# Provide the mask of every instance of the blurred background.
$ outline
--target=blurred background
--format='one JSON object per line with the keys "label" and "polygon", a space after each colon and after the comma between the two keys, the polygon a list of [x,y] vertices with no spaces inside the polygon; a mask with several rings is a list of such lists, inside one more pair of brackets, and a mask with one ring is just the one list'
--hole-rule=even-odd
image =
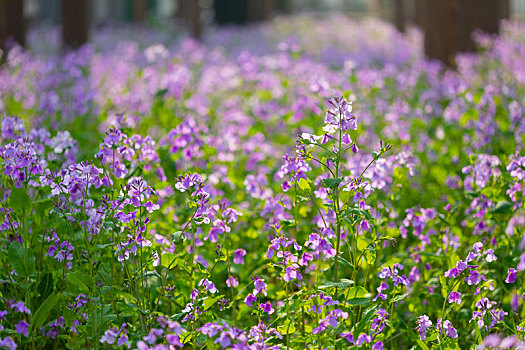
{"label": "blurred background", "polygon": [[177,23],[177,31],[184,31],[198,40],[205,40],[207,34],[223,26],[248,26],[277,17],[289,16],[301,13],[308,13],[321,16],[336,12],[352,18],[376,17],[392,23],[398,31],[403,32],[412,27],[418,27],[424,35],[425,55],[450,64],[450,58],[457,53],[471,51],[476,48],[471,35],[477,28],[489,33],[498,33],[500,20],[509,18],[521,20],[525,18],[525,0],[0,0],[0,45],[4,52],[15,42],[22,46],[26,45],[28,31],[48,26],[61,27],[61,42],[63,48],[77,48],[88,42],[92,31],[106,26],[126,23],[150,27],[169,22]]}

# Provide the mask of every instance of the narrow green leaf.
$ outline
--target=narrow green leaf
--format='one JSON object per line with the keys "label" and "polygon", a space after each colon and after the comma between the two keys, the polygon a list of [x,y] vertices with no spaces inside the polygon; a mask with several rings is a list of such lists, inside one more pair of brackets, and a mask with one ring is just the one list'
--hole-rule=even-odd
{"label": "narrow green leaf", "polygon": [[363,330],[367,327],[369,322],[372,318],[379,308],[379,305],[372,305],[364,312],[361,320],[358,324],[356,328],[356,334],[360,334],[362,330]]}
{"label": "narrow green leaf", "polygon": [[418,339],[417,342],[420,347],[424,350],[430,350],[426,344],[422,341]]}
{"label": "narrow green leaf", "polygon": [[370,298],[352,298],[354,299],[349,299],[346,304],[350,306],[362,306],[366,305],[370,303]]}
{"label": "narrow green leaf", "polygon": [[61,295],[57,295],[56,292],[52,292],[47,298],[40,306],[34,314],[31,319],[31,332],[34,330],[39,328],[47,319],[49,313],[61,299]]}

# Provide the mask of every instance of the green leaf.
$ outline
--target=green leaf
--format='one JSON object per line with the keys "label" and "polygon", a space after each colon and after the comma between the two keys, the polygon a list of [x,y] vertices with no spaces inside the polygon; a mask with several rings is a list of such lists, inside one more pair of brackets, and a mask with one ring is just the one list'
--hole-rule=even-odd
{"label": "green leaf", "polygon": [[76,286],[82,291],[89,291],[90,289],[88,285],[92,285],[92,281],[91,276],[85,274],[78,271],[70,273],[67,276],[67,280],[72,284]]}
{"label": "green leaf", "polygon": [[510,212],[512,208],[512,204],[510,202],[506,201],[499,201],[496,205],[493,211],[495,213],[501,213],[505,214]]}
{"label": "green leaf", "polygon": [[25,213],[28,214],[31,210],[31,198],[27,193],[25,188],[13,188],[9,197],[9,202],[10,208],[12,208],[17,214],[21,215]]}
{"label": "green leaf", "polygon": [[363,329],[364,331],[365,327],[367,327],[369,322],[372,318],[379,308],[379,305],[373,305],[364,311],[361,321],[358,324],[356,328],[355,334],[360,334]]}
{"label": "green leaf", "polygon": [[308,191],[306,190],[311,190],[311,188],[308,182],[303,178],[301,178],[300,180],[299,178],[298,186],[299,186],[301,190]]}
{"label": "green leaf", "polygon": [[369,210],[366,210],[354,208],[349,208],[346,212],[346,216],[354,215],[358,217],[364,217],[368,220],[373,222],[373,218],[369,212]]}
{"label": "green leaf", "polygon": [[27,275],[31,275],[35,269],[35,257],[33,251],[27,247],[26,252],[27,256],[24,259],[24,249],[22,245],[18,241],[14,241],[9,247],[8,252],[8,258],[11,265],[15,270],[18,275],[22,276],[26,276],[26,267],[27,269]]}
{"label": "green leaf", "polygon": [[408,295],[408,293],[404,293],[406,294],[401,294],[394,297],[391,301],[393,303],[394,303],[404,300]]}
{"label": "green leaf", "polygon": [[53,290],[54,282],[53,278],[53,274],[49,272],[44,272],[46,273],[43,273],[41,278],[38,284],[37,289],[39,296],[37,300],[37,302],[39,305],[50,295]]}
{"label": "green leaf", "polygon": [[290,320],[286,320],[283,325],[282,325],[278,327],[277,328],[280,334],[283,335],[291,334],[295,333],[296,329],[294,325]]}
{"label": "green leaf", "polygon": [[207,310],[217,302],[217,298],[207,298],[203,300],[204,311],[205,310]]}
{"label": "green leaf", "polygon": [[227,257],[226,255],[222,255],[222,254],[218,257],[220,258],[215,259],[215,262],[222,261],[227,261]]}
{"label": "green leaf", "polygon": [[362,298],[367,298],[369,297],[368,293],[369,294],[367,290],[361,286],[354,286],[349,289],[348,294],[349,299]]}
{"label": "green leaf", "polygon": [[101,244],[97,244],[96,247],[100,249],[104,249],[108,247],[113,246],[117,244],[117,242],[112,242],[114,243]]}
{"label": "green leaf", "polygon": [[47,298],[39,307],[32,317],[31,320],[31,333],[34,329],[38,329],[47,319],[49,313],[61,299],[61,295],[57,295],[56,292],[52,292]]}
{"label": "green leaf", "polygon": [[169,269],[171,269],[177,266],[177,257],[175,254],[171,253],[163,253],[161,259],[161,265]]}
{"label": "green leaf", "polygon": [[328,179],[323,179],[324,183],[331,189],[334,190],[336,190],[343,179],[341,178],[326,178]]}
{"label": "green leaf", "polygon": [[182,231],[177,231],[172,234],[172,241],[176,244],[178,244],[185,240],[183,239],[185,238]]}
{"label": "green leaf", "polygon": [[418,339],[417,340],[418,345],[422,348],[420,349],[426,350],[430,350],[426,344],[422,341]]}
{"label": "green leaf", "polygon": [[149,311],[146,311],[141,308],[137,305],[133,303],[126,303],[127,306],[131,307],[136,310],[140,312],[141,314],[145,315],[145,316],[149,314]]}
{"label": "green leaf", "polygon": [[[355,269],[354,268],[354,266],[349,262],[347,260],[340,256],[338,256],[337,261],[338,259],[338,263],[342,264],[342,265],[351,270]],[[332,260],[335,260],[335,258],[333,257],[329,258]]]}
{"label": "green leaf", "polygon": [[34,217],[35,222],[41,223],[43,218],[44,218],[49,214],[47,210],[53,206],[53,199],[49,198],[48,199],[44,199],[36,201],[33,204],[35,216]]}
{"label": "green leaf", "polygon": [[442,288],[446,290],[447,290],[448,286],[447,285],[447,279],[442,275],[440,275],[439,278],[440,283]]}
{"label": "green leaf", "polygon": [[200,344],[205,344],[208,339],[208,337],[204,334],[198,334],[196,338],[197,342]]}
{"label": "green leaf", "polygon": [[354,281],[347,279],[340,279],[338,282],[328,281],[319,286],[319,289],[322,289],[336,287],[343,289],[347,289],[348,287],[354,283]]}
{"label": "green leaf", "polygon": [[368,247],[368,248],[365,252],[365,259],[367,263],[367,264],[371,265],[375,263],[376,259],[376,251],[372,247]]}
{"label": "green leaf", "polygon": [[443,342],[444,349],[447,350],[458,350],[460,349],[457,339],[450,338],[446,338]]}
{"label": "green leaf", "polygon": [[355,298],[347,300],[346,304],[350,306],[362,306],[366,305],[370,303],[370,298]]}

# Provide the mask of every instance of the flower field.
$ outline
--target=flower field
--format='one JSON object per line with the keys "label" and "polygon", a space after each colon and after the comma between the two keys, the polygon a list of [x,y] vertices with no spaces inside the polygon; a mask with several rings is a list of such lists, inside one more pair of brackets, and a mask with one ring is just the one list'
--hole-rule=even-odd
{"label": "flower field", "polygon": [[335,15],[324,19],[301,16],[280,18],[256,27],[217,29],[201,44],[167,27],[158,29],[108,28],[94,31],[91,45],[61,55],[54,27],[30,34],[30,51],[14,47],[0,70],[0,213],[0,348],[15,349],[413,349],[525,349],[525,150],[525,23],[505,21],[498,37],[477,33],[478,53],[458,55],[456,71],[424,58],[421,32],[414,29],[402,35],[387,23],[372,19],[357,21]]}

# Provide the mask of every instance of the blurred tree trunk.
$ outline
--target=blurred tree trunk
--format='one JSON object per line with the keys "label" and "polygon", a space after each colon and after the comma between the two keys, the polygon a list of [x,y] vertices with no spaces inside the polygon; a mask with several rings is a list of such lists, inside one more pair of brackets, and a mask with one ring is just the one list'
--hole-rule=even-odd
{"label": "blurred tree trunk", "polygon": [[447,64],[452,65],[454,56],[460,52],[474,51],[476,47],[472,35],[475,30],[479,29],[485,32],[493,34],[498,33],[499,25],[499,21],[507,15],[508,17],[508,0],[425,0],[423,17],[425,40],[425,52],[429,58],[438,59]]}
{"label": "blurred tree trunk", "polygon": [[498,10],[500,18],[505,19],[509,19],[510,17],[510,5],[509,0],[501,1],[502,0],[498,1],[499,5],[499,9]]}
{"label": "blurred tree trunk", "polygon": [[177,0],[177,5],[176,10],[175,17],[179,19],[184,20],[184,18],[188,18],[188,16],[186,14],[187,10],[185,6],[186,2],[187,1],[181,0]]}
{"label": "blurred tree trunk", "polygon": [[425,27],[425,0],[414,0],[415,12],[415,24],[420,28],[424,29]]}
{"label": "blurred tree trunk", "polygon": [[275,8],[275,4],[273,0],[248,0],[247,7],[247,21],[252,22],[268,20]]}
{"label": "blurred tree trunk", "polygon": [[424,47],[426,55],[430,58],[442,60],[440,61],[450,64],[452,56],[456,53],[461,51],[461,33],[460,20],[458,16],[459,12],[459,0],[426,0],[424,7],[424,15],[423,21],[425,25],[424,29],[425,43]]}
{"label": "blurred tree trunk", "polygon": [[289,0],[274,0],[274,2],[275,10],[279,11],[281,13],[291,13],[291,1]]}
{"label": "blurred tree trunk", "polygon": [[24,3],[23,0],[0,0],[0,47],[3,51],[7,48],[6,46],[11,40],[23,46],[25,45],[25,21],[23,11],[23,7]]}
{"label": "blurred tree trunk", "polygon": [[370,12],[374,13],[378,13],[380,10],[381,6],[379,2],[379,0],[371,0],[367,2],[367,10]]}
{"label": "blurred tree trunk", "polygon": [[213,7],[215,14],[214,19],[217,24],[245,24],[247,20],[248,16],[248,0],[213,0]]}
{"label": "blurred tree trunk", "polygon": [[395,12],[394,16],[394,20],[395,26],[400,32],[405,32],[405,11],[404,4],[405,6],[404,0],[395,0],[394,12]]}
{"label": "blurred tree trunk", "polygon": [[78,48],[87,42],[88,36],[89,25],[88,21],[87,0],[62,0],[62,42],[64,48]]}
{"label": "blurred tree trunk", "polygon": [[202,40],[202,33],[201,12],[201,8],[198,0],[192,0],[190,6],[191,10],[190,25],[190,30],[192,37],[198,40]]}
{"label": "blurred tree trunk", "polygon": [[199,0],[177,0],[177,8],[176,17],[180,19],[189,30],[191,36],[198,40],[202,40],[202,33],[203,31],[201,19],[201,14],[202,10],[199,4]]}
{"label": "blurred tree trunk", "polygon": [[145,21],[146,17],[146,0],[134,0],[132,4],[133,4],[133,18],[134,22],[142,23]]}

